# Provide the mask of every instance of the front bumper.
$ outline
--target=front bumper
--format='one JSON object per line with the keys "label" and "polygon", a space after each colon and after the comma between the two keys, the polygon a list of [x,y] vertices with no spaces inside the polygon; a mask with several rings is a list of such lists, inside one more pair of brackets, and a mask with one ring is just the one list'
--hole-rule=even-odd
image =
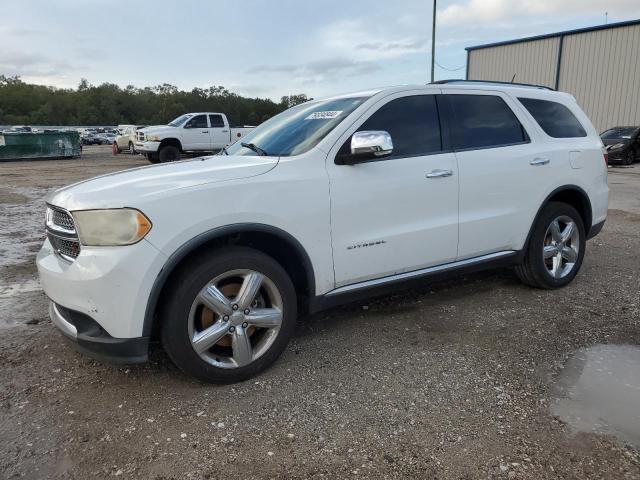
{"label": "front bumper", "polygon": [[[129,339],[141,337],[149,333],[143,333],[145,312],[152,286],[167,259],[161,252],[145,239],[133,245],[118,247],[82,247],[78,256],[72,263],[57,255],[47,238],[38,254],[36,261],[41,283],[45,293],[56,304],[69,310],[88,317],[106,332],[108,336],[117,339]],[[63,333],[73,336],[71,327],[59,321]]]}
{"label": "front bumper", "polygon": [[160,145],[160,142],[145,141],[143,142],[136,142],[135,144],[135,148],[138,152],[145,153],[155,153],[157,152]]}
{"label": "front bumper", "polygon": [[91,357],[101,361],[124,364],[141,363],[147,361],[149,337],[142,337],[121,339],[112,337],[96,322],[87,315],[64,308],[52,301],[49,308],[49,314],[51,319],[65,337],[71,340],[77,349]]}

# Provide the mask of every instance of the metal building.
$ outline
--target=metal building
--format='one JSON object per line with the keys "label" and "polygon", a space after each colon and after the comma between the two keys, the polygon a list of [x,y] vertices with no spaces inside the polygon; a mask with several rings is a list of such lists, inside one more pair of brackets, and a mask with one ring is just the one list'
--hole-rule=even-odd
{"label": "metal building", "polygon": [[539,84],[572,94],[590,118],[599,132],[618,125],[640,125],[640,19],[623,22],[471,47],[467,47],[467,80],[489,80]]}

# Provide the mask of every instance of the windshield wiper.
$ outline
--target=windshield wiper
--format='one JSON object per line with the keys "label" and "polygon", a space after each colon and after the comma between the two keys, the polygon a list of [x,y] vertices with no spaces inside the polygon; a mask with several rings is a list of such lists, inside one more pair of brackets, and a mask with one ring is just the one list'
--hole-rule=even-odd
{"label": "windshield wiper", "polygon": [[227,149],[227,147],[223,147],[219,153],[219,155],[225,154],[223,155],[229,155]]}
{"label": "windshield wiper", "polygon": [[241,142],[241,146],[249,149],[257,153],[261,156],[268,156],[267,152],[259,147],[252,143],[247,143]]}

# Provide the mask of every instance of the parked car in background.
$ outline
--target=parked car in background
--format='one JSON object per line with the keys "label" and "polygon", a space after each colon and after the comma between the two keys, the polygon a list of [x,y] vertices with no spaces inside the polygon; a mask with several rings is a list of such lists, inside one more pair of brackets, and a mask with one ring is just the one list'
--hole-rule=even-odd
{"label": "parked car in background", "polygon": [[[552,290],[568,285],[579,272],[589,240],[603,228],[608,208],[607,166],[601,140],[591,123],[570,94],[531,87],[460,82],[373,90],[303,103],[275,116],[226,149],[227,154],[114,173],[58,190],[47,198],[46,239],[36,259],[42,286],[50,301],[50,316],[59,329],[84,351],[103,359],[136,363],[147,360],[150,337],[159,337],[170,357],[181,369],[205,381],[226,383],[243,380],[265,369],[279,357],[294,332],[298,315],[317,311],[367,295],[406,280],[456,274],[491,266],[513,266],[525,285]],[[196,113],[152,135],[175,135]],[[206,119],[198,119],[197,132],[205,128]],[[565,295],[576,296],[583,283]],[[384,327],[397,328],[389,316]]]}
{"label": "parked car in background", "polygon": [[178,161],[183,154],[189,152],[217,152],[249,133],[255,127],[247,126],[239,127],[231,126],[227,116],[221,113],[207,112],[200,113],[190,113],[182,115],[166,125],[148,127],[137,132],[137,139],[135,143],[135,149],[146,156],[150,163]]}
{"label": "parked car in background", "polygon": [[614,127],[603,132],[600,136],[608,154],[609,163],[620,163],[624,165],[630,165],[640,160],[640,126],[621,126]]}
{"label": "parked car in background", "polygon": [[137,152],[135,148],[136,136],[137,131],[141,129],[146,128],[146,126],[140,126],[130,125],[124,127],[120,130],[121,134],[117,135],[114,141],[114,153],[120,153],[123,151],[127,151],[131,154],[136,154]]}
{"label": "parked car in background", "polygon": [[97,135],[98,141],[100,145],[111,145],[115,142],[116,136],[114,133],[110,133],[106,132],[105,133],[101,133]]}
{"label": "parked car in background", "polygon": [[101,139],[99,138],[97,133],[86,131],[85,131],[81,133],[81,145],[98,145],[101,143]]}

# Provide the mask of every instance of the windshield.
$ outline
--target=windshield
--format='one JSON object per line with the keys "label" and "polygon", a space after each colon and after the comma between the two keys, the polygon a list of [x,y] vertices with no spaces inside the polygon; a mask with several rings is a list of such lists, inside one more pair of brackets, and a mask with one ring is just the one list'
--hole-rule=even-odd
{"label": "windshield", "polygon": [[168,123],[169,126],[178,127],[180,126],[188,120],[193,115],[187,114],[185,114],[178,117],[172,121]]}
{"label": "windshield", "polygon": [[369,97],[350,97],[305,103],[291,108],[270,119],[253,130],[242,138],[242,142],[237,142],[227,148],[227,154],[232,155],[256,155],[255,149],[243,147],[241,143],[254,145],[270,156],[290,156],[302,154],[315,146],[341,122]]}
{"label": "windshield", "polygon": [[601,139],[630,139],[633,134],[637,128],[635,127],[617,127],[610,129],[601,134]]}

